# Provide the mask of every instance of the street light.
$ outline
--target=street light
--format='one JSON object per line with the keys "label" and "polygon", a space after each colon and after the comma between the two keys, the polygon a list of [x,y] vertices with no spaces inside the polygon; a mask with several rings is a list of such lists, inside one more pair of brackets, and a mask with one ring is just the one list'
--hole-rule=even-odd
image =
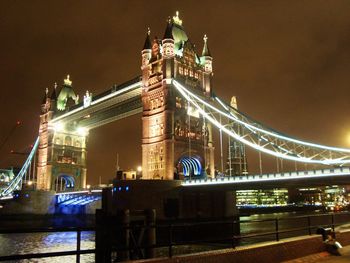
{"label": "street light", "polygon": [[141,179],[142,175],[142,166],[138,166],[137,168],[136,179]]}

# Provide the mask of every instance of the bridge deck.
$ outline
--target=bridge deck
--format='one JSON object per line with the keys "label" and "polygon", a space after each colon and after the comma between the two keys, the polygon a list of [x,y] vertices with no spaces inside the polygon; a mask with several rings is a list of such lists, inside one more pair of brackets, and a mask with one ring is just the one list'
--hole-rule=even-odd
{"label": "bridge deck", "polygon": [[325,169],[319,170],[299,171],[293,172],[252,175],[229,177],[210,179],[206,179],[188,180],[184,181],[182,185],[185,187],[215,186],[219,186],[238,190],[251,189],[260,189],[284,187],[299,187],[322,186],[338,184],[350,184],[350,167],[342,167],[344,168]]}

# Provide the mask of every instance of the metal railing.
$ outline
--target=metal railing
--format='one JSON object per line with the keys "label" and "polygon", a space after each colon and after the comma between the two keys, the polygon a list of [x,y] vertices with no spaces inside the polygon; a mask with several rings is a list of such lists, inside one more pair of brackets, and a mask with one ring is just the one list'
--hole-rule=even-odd
{"label": "metal railing", "polygon": [[[131,259],[144,258],[144,251],[148,249],[162,249],[167,251],[167,256],[171,258],[174,254],[174,248],[178,246],[189,245],[203,245],[224,244],[228,247],[234,248],[239,245],[240,241],[244,239],[251,239],[270,236],[275,241],[281,241],[283,235],[293,233],[298,233],[294,236],[306,235],[304,234],[312,235],[320,227],[330,227],[334,230],[336,226],[338,226],[350,221],[350,212],[342,212],[344,213],[321,214],[315,215],[297,216],[285,218],[277,218],[257,220],[221,220],[198,222],[177,222],[146,225],[133,224],[125,226],[121,225],[115,226],[111,232],[116,231],[123,231],[127,230],[131,242],[127,245],[121,245],[111,244],[111,248],[110,252],[127,252],[130,254],[137,252],[137,256]],[[98,253],[97,249],[81,249],[81,233],[84,231],[94,231],[98,228],[90,227],[61,227],[59,228],[45,227],[40,228],[14,229],[0,229],[0,234],[25,233],[62,232],[76,232],[76,250],[40,253],[18,254],[0,256],[0,261],[15,260],[75,255],[76,257],[76,262],[80,262],[80,255]],[[188,239],[179,239],[179,233],[187,232],[201,227],[209,230],[219,226],[225,226],[234,232],[235,225],[250,224],[252,223],[259,224],[270,223],[273,230],[256,233],[235,234],[222,238],[220,237]],[[152,244],[143,244],[131,241],[136,239],[134,233],[146,232],[151,229],[155,229],[157,233],[162,233],[162,237]],[[284,228],[281,226],[285,220],[305,220],[305,226],[300,227]],[[311,223],[315,219],[323,219],[327,223],[317,224]],[[343,220],[345,222],[340,222],[341,220],[336,220],[341,216],[347,216],[347,220]]]}
{"label": "metal railing", "polygon": [[[221,248],[234,248],[239,245],[240,241],[244,239],[254,239],[264,237],[271,237],[267,240],[261,240],[255,243],[266,241],[279,241],[285,238],[316,234],[316,230],[321,227],[325,227],[334,229],[338,226],[344,224],[344,220],[337,221],[338,216],[347,216],[347,222],[350,222],[350,213],[335,213],[330,214],[324,214],[300,216],[285,218],[278,218],[258,220],[220,220],[201,222],[191,222],[169,223],[145,225],[121,225],[115,226],[111,233],[115,231],[118,233],[125,231],[131,236],[135,232],[140,232],[144,233],[150,230],[155,229],[157,233],[162,233],[162,239],[157,236],[157,241],[153,243],[145,243],[143,244],[130,241],[128,246],[121,244],[111,244],[110,252],[129,252],[130,258],[123,259],[136,259],[145,258],[146,250],[153,249],[160,249],[167,250],[167,255],[170,259],[174,254],[174,248],[186,245],[205,245],[204,247],[212,245],[216,248],[220,245],[226,245]],[[215,230],[213,231],[214,235],[211,237],[187,239],[182,236],[183,239],[179,239],[179,230],[183,233],[194,233],[193,229],[207,229],[208,231],[213,228],[226,225],[226,229],[234,229],[236,225],[255,223],[261,224],[271,222],[271,230],[258,233],[238,234],[233,234],[228,237],[222,237],[215,235]],[[285,228],[285,220],[305,220],[304,226],[298,227],[293,227]],[[313,221],[318,221],[322,219],[323,223],[313,223]],[[102,252],[97,249],[96,253]],[[166,256],[163,252],[161,256]],[[186,252],[179,254],[187,254]],[[175,237],[177,232],[177,238]]]}

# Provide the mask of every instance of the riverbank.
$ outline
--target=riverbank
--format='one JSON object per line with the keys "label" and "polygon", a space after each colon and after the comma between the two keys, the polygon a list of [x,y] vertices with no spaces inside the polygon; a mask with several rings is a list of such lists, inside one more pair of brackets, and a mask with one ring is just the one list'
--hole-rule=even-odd
{"label": "riverbank", "polygon": [[327,212],[327,211],[324,206],[306,205],[302,206],[290,205],[286,205],[282,206],[241,206],[237,207],[240,216],[248,216],[256,214],[270,214],[275,213],[294,212],[303,212],[307,213],[312,212]]}

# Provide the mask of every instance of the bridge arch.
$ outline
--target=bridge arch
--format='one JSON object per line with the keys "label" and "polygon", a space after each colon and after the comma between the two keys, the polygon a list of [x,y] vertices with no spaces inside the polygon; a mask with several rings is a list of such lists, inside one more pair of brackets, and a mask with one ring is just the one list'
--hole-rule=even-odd
{"label": "bridge arch", "polygon": [[176,174],[178,178],[176,179],[186,179],[199,177],[204,176],[205,172],[203,168],[203,161],[201,157],[197,155],[191,156],[183,155],[178,161],[176,167]]}
{"label": "bridge arch", "polygon": [[74,177],[69,175],[64,174],[60,174],[62,175],[57,176],[54,183],[54,188],[56,192],[59,191],[66,191],[70,189],[72,190],[75,189],[75,181]]}

